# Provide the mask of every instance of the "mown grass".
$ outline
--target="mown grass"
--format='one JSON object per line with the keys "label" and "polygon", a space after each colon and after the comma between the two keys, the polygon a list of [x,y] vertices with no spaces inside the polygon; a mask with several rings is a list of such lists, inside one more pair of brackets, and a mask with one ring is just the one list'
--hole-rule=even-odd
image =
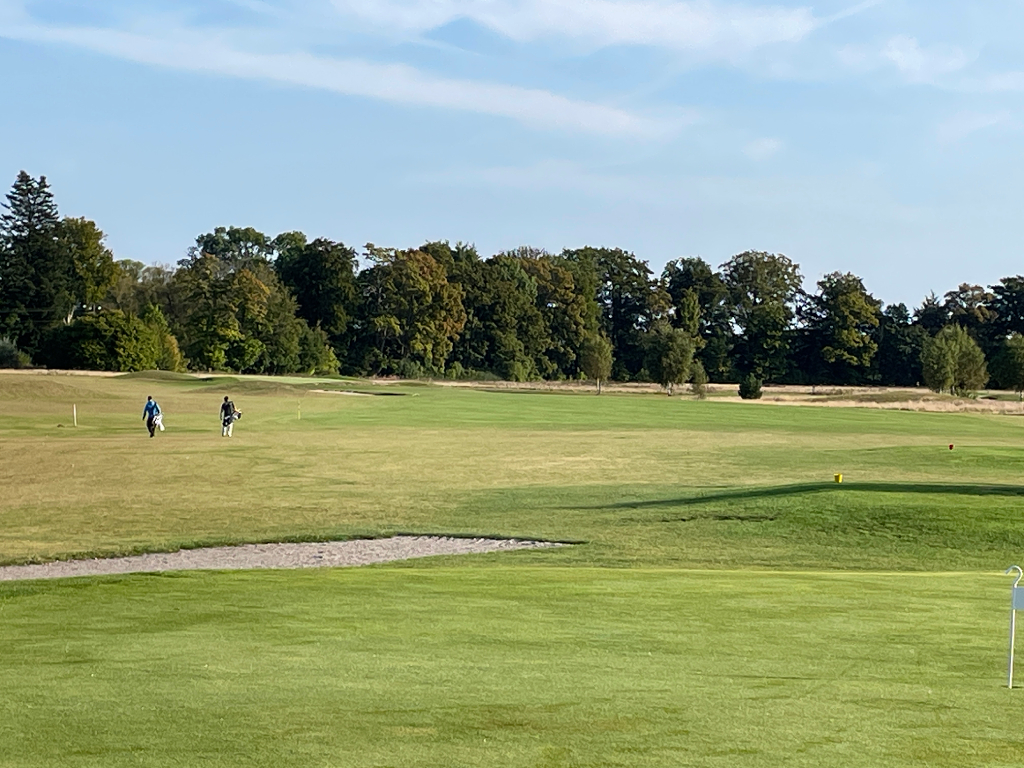
{"label": "mown grass", "polygon": [[0,763],[5,765],[440,766],[911,766],[1018,765],[1024,746],[1010,692],[999,686],[1004,653],[1005,584],[991,577],[972,575],[799,574],[515,567],[514,555],[501,568],[374,569],[293,573],[191,574],[5,586],[0,607],[4,693],[0,701]]}
{"label": "mown grass", "polygon": [[[150,378],[111,378],[0,375],[0,563],[233,542],[351,537],[406,532],[531,536],[587,543],[569,550],[531,555],[532,562],[557,564],[806,568],[943,569],[986,568],[1024,550],[1024,534],[1016,518],[1024,482],[1024,420],[1015,417],[710,403],[643,395],[536,394],[331,381]],[[155,394],[166,412],[167,431],[150,441],[143,427],[141,408],[147,394]],[[220,438],[217,412],[224,393],[230,394],[245,414],[231,440]],[[368,392],[377,396],[311,393],[318,388]],[[79,428],[70,428],[72,403],[78,406]],[[837,471],[846,477],[842,486],[830,482]]]}
{"label": "mown grass", "polygon": [[[0,563],[219,543],[414,533],[495,534],[581,542],[568,549],[412,561],[359,570],[182,574],[0,584],[0,766],[256,765],[263,766],[1017,766],[1024,760],[1024,739],[1013,715],[1017,694],[1004,685],[1008,580],[999,572],[1023,556],[1024,420],[1015,417],[697,402],[651,395],[532,394],[334,380],[0,375]],[[216,412],[225,393],[246,413],[231,440],[221,439]],[[140,411],[148,393],[166,410],[167,431],[150,441]],[[361,395],[312,394],[314,388],[365,392]],[[70,428],[72,403],[78,406],[79,428]]]}

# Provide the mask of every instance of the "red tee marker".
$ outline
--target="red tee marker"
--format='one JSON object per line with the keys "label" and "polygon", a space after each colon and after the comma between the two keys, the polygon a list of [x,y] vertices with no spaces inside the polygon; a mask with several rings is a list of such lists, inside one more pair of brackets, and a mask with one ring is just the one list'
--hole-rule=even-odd
{"label": "red tee marker", "polygon": [[954,450],[954,444],[949,444],[949,450]]}

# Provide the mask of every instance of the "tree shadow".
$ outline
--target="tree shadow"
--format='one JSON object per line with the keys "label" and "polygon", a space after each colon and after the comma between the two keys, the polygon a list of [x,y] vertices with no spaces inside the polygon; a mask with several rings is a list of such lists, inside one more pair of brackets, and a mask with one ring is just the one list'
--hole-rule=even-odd
{"label": "tree shadow", "polygon": [[835,483],[820,482],[792,484],[780,486],[738,489],[708,493],[687,497],[616,503],[599,506],[592,509],[638,509],[662,507],[687,507],[722,501],[736,501],[766,499],[829,492],[856,493],[866,492],[877,493],[941,494],[971,496],[1024,497],[1024,486],[1010,485],[920,483],[854,482]]}

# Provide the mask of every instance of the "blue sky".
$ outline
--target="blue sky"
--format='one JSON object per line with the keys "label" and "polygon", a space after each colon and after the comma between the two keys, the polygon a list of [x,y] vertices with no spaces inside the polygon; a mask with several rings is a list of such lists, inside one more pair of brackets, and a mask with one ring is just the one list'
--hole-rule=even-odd
{"label": "blue sky", "polygon": [[1024,27],[1024,1],[996,0],[973,4],[934,0],[824,1],[816,4],[649,0],[142,0],[0,0],[0,95],[0,184],[22,169],[50,178],[63,213],[91,217],[105,230],[116,256],[152,263],[176,262],[198,234],[219,225],[254,226],[270,234],[295,229],[357,245],[413,246],[430,238],[475,242],[484,255],[523,244],[554,250],[591,244],[631,249],[658,269],[671,258],[697,254],[715,265],[748,248],[785,253],[800,264],[809,287],[826,271],[854,271],[884,301],[917,304],[930,289],[942,293],[965,281],[987,284],[1024,270],[1019,250],[1024,191],[1024,54],[1017,38]]}

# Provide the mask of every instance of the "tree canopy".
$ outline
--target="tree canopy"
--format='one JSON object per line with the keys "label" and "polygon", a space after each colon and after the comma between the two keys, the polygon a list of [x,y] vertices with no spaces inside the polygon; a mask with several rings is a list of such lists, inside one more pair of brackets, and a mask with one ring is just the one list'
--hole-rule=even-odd
{"label": "tree canopy", "polygon": [[84,217],[61,217],[47,178],[19,173],[0,212],[0,331],[7,361],[128,371],[146,367],[255,373],[343,372],[347,374],[538,379],[647,380],[671,388],[692,378],[694,391],[703,391],[705,381],[743,383],[744,394],[757,397],[762,383],[928,385],[940,391],[967,392],[984,385],[990,366],[996,382],[1017,389],[1024,380],[1024,276],[1008,276],[992,287],[964,283],[940,296],[930,293],[916,308],[881,303],[852,272],[832,272],[805,292],[799,266],[785,255],[751,250],[730,257],[717,269],[700,257],[673,258],[658,275],[636,254],[623,248],[590,246],[551,253],[527,245],[483,256],[472,244],[437,240],[408,248],[351,245],[293,230],[272,235],[251,227],[222,226],[198,235],[172,267],[115,258],[99,225]]}

